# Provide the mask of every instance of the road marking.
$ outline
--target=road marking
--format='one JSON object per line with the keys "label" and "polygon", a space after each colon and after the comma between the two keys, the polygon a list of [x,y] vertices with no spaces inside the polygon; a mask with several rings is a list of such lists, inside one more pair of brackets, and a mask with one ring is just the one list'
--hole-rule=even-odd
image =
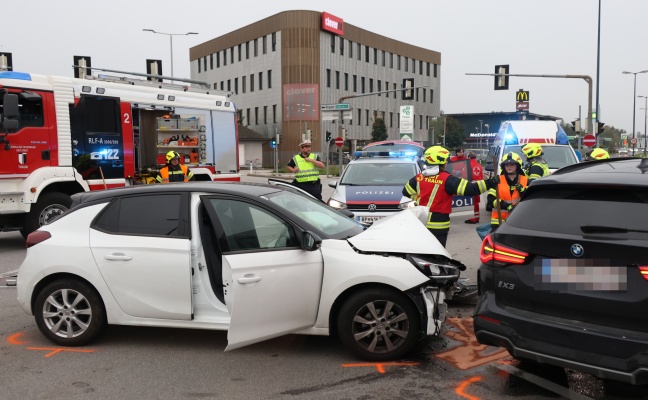
{"label": "road marking", "polygon": [[342,364],[343,367],[375,367],[378,372],[382,374],[386,372],[385,367],[392,366],[415,366],[421,364],[418,362],[389,362],[385,363],[364,363],[346,364]]}
{"label": "road marking", "polygon": [[11,335],[7,340],[7,342],[11,344],[16,345],[26,344],[26,342],[20,340],[20,337],[24,334],[21,332]]}
{"label": "road marking", "polygon": [[470,400],[480,400],[479,398],[468,394],[463,391],[470,385],[475,382],[481,381],[483,377],[479,376],[473,376],[461,382],[457,388],[456,387],[455,393]]}
{"label": "road marking", "polygon": [[77,349],[55,348],[51,348],[31,347],[27,347],[28,350],[45,351],[51,351],[43,357],[47,358],[61,352],[71,352],[88,353],[92,353],[96,351],[92,349]]}
{"label": "road marking", "polygon": [[445,336],[451,339],[461,342],[462,344],[448,351],[435,355],[435,357],[448,362],[452,364],[459,369],[465,370],[477,367],[508,356],[508,352],[504,349],[494,347],[485,345],[479,343],[474,335],[473,322],[473,318],[447,318],[446,323],[455,327],[459,331],[446,331]]}

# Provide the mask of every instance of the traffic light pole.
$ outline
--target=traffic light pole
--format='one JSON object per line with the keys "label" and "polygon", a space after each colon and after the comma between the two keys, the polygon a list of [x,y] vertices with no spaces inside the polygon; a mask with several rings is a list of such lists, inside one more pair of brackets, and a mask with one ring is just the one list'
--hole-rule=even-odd
{"label": "traffic light pole", "polygon": [[524,74],[494,74],[472,73],[466,73],[466,75],[498,76],[502,76],[529,77],[552,78],[571,78],[584,79],[588,84],[588,104],[587,133],[593,134],[592,109],[592,78],[587,75],[546,75]]}

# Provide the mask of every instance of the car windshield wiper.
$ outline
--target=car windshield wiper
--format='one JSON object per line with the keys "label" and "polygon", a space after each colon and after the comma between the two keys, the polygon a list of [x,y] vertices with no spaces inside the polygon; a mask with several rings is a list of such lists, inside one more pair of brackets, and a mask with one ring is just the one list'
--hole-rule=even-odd
{"label": "car windshield wiper", "polygon": [[648,233],[648,230],[639,230],[623,228],[618,227],[606,226],[589,225],[585,225],[580,227],[581,231],[585,233],[626,233],[631,232]]}

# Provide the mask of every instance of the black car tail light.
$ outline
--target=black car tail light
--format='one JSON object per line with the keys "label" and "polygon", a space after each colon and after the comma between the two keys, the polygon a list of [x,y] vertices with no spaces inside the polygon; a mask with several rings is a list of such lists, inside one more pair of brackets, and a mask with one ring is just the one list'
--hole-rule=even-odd
{"label": "black car tail light", "polygon": [[494,243],[490,234],[484,238],[480,252],[480,261],[485,264],[494,261],[507,264],[524,264],[528,255],[528,253],[502,245]]}
{"label": "black car tail light", "polygon": [[51,234],[47,231],[38,231],[38,230],[31,233],[27,236],[26,243],[26,248],[29,248],[50,238],[51,238]]}
{"label": "black car tail light", "polygon": [[648,266],[639,266],[639,269],[644,279],[648,281]]}

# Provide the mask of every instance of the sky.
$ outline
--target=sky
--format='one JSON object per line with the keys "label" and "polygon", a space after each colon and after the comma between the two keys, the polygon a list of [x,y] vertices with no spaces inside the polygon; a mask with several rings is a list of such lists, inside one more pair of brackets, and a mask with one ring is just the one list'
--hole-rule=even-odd
{"label": "sky", "polygon": [[[540,75],[590,75],[593,81],[592,103],[596,102],[598,7],[601,2],[599,102],[599,120],[618,129],[633,131],[634,75],[621,73],[648,70],[648,0],[412,0],[405,2],[379,0],[313,1],[306,0],[296,1],[238,0],[233,2],[193,0],[175,1],[164,0],[148,1],[118,0],[102,1],[50,0],[6,1],[1,5],[0,52],[12,52],[14,70],[33,73],[72,76],[73,55],[91,56],[93,67],[145,73],[145,59],[162,59],[164,71],[169,71],[170,45],[168,36],[141,31],[147,29],[170,33],[198,32],[198,36],[173,36],[174,76],[189,77],[189,48],[283,11],[290,10],[326,11],[359,28],[441,53],[441,110],[446,114],[515,111],[515,92],[521,88],[530,92],[530,112],[558,117],[570,121],[587,115],[588,84],[582,79],[511,77],[508,91],[494,91],[494,77],[465,75],[469,73],[493,73],[496,65],[509,64],[511,74]],[[644,132],[646,98],[636,98],[636,132]],[[636,95],[648,96],[648,73],[636,75]]]}

